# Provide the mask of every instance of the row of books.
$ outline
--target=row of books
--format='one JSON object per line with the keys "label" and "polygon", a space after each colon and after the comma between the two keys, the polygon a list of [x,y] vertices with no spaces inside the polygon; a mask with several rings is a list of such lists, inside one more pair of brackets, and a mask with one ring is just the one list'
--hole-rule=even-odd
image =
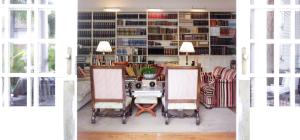
{"label": "row of books", "polygon": [[180,33],[179,31],[180,34],[189,33],[195,33],[193,34],[202,33],[208,33],[209,32],[209,28],[207,27],[192,28],[190,28],[180,27],[180,31],[179,29]]}
{"label": "row of books", "polygon": [[178,49],[168,48],[149,48],[148,50],[148,54],[151,55],[178,55]]}
{"label": "row of books", "polygon": [[145,35],[147,34],[147,32],[145,28],[120,28],[117,30],[118,34],[118,35],[122,35],[126,36]]}
{"label": "row of books", "polygon": [[93,15],[93,19],[96,20],[114,20],[116,17],[114,12],[94,12]]}
{"label": "row of books", "polygon": [[118,39],[117,44],[118,42],[118,46],[145,46],[146,48],[147,44],[147,40],[143,39],[129,39],[125,38],[127,39]]}
{"label": "row of books", "polygon": [[168,28],[154,27],[149,27],[148,29],[148,33],[152,34],[150,33],[161,34],[168,34],[177,33],[177,28]]}
{"label": "row of books", "polygon": [[148,35],[148,40],[178,40],[178,38],[176,34],[174,35]]}
{"label": "row of books", "polygon": [[91,46],[91,40],[78,40],[78,44],[82,45],[83,46]]}
{"label": "row of books", "polygon": [[91,31],[78,31],[78,37],[91,37]]}
{"label": "row of books", "polygon": [[194,20],[193,23],[194,26],[208,26],[208,24],[209,24],[207,20]]}
{"label": "row of books", "polygon": [[146,14],[118,14],[117,17],[119,19],[146,19]]}
{"label": "row of books", "polygon": [[178,24],[178,22],[174,21],[176,22],[172,21],[148,21],[148,25],[151,26],[155,25],[170,26],[177,26]]}
{"label": "row of books", "polygon": [[92,26],[90,22],[78,22],[78,29],[91,29]]}
{"label": "row of books", "polygon": [[208,12],[199,12],[195,13],[194,12],[190,13],[180,13],[180,19],[184,19],[188,20],[193,19],[208,19]]}
{"label": "row of books", "polygon": [[80,12],[82,13],[78,13],[78,19],[81,20],[91,20],[92,18],[92,13],[90,12]]}
{"label": "row of books", "polygon": [[115,27],[115,22],[94,22],[93,24],[93,28],[96,29],[114,29]]}
{"label": "row of books", "polygon": [[148,13],[148,18],[151,19],[177,19],[177,13],[166,13],[154,12],[152,13]]}
{"label": "row of books", "polygon": [[93,31],[93,37],[99,37],[108,38],[115,37],[115,31]]}
{"label": "row of books", "polygon": [[210,14],[210,18],[213,19],[236,19],[236,14],[235,13],[225,12],[211,12]]}
{"label": "row of books", "polygon": [[211,54],[214,55],[226,55],[235,54],[236,53],[236,49],[234,48],[230,48],[226,46],[211,46]]}
{"label": "row of books", "polygon": [[94,39],[93,42],[93,46],[98,46],[99,42],[102,41],[108,41],[109,42],[111,46],[115,46],[115,40],[113,39]]}
{"label": "row of books", "polygon": [[161,42],[159,41],[148,41],[148,45],[151,46],[178,46],[178,42],[176,41]]}
{"label": "row of books", "polygon": [[184,34],[180,35],[180,40],[208,40],[208,35],[206,34]]}
{"label": "row of books", "polygon": [[[195,48],[194,47],[195,51],[194,53],[188,53],[191,55],[198,55],[205,54],[209,54],[209,48]],[[180,53],[180,55],[185,55],[185,53]]]}
{"label": "row of books", "polygon": [[122,20],[118,20],[117,22],[118,26],[146,26],[146,21],[134,21]]}
{"label": "row of books", "polygon": [[235,38],[222,38],[211,36],[210,41],[211,41],[211,45],[235,45],[236,43],[235,42]]}

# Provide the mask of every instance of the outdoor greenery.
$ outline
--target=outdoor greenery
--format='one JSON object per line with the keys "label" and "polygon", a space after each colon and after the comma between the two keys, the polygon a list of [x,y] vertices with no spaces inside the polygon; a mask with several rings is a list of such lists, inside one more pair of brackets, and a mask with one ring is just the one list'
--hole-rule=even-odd
{"label": "outdoor greenery", "polygon": [[13,73],[25,73],[26,71],[26,58],[25,60],[26,56],[26,51],[24,50],[20,47],[13,46],[11,50],[12,50],[12,54],[10,60],[10,65],[12,74]]}
{"label": "outdoor greenery", "polygon": [[48,67],[49,71],[54,71],[55,69],[55,49],[52,47],[49,48],[48,57]]}
{"label": "outdoor greenery", "polygon": [[141,70],[141,74],[154,74],[156,69],[153,67],[152,67],[146,66],[148,67],[143,67]]}
{"label": "outdoor greenery", "polygon": [[49,30],[49,38],[54,38],[55,36],[55,14],[52,10],[51,14],[48,15],[48,20],[49,28],[48,26]]}

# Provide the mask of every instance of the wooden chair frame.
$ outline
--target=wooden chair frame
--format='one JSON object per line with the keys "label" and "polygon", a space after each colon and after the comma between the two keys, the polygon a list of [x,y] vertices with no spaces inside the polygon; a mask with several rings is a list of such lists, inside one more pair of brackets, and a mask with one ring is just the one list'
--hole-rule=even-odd
{"label": "wooden chair frame", "polygon": [[[126,124],[126,118],[132,114],[132,103],[126,107],[126,99],[125,80],[125,67],[123,66],[91,66],[90,72],[91,76],[91,86],[92,104],[92,112],[91,123],[96,123],[96,116],[107,116],[109,115],[100,114],[100,109],[95,107],[96,102],[113,102],[122,103],[122,106],[121,113],[113,116],[122,117],[122,123],[125,124]],[[96,99],[95,96],[94,77],[94,69],[121,69],[122,71],[122,99]]]}
{"label": "wooden chair frame", "polygon": [[[200,123],[199,104],[200,106],[199,99],[199,93],[198,95],[199,89],[200,78],[199,73],[199,67],[197,66],[169,66],[166,68],[166,72],[165,89],[165,94],[164,92],[165,100],[165,106],[166,107],[162,106],[162,113],[165,117],[165,124],[169,124],[169,118],[174,117],[178,117],[178,115],[172,115],[169,113],[168,104],[171,103],[195,103],[196,105],[196,110],[195,108],[194,113],[192,116],[184,114],[185,113],[180,113],[179,117],[195,117],[196,119],[196,125],[199,125]],[[177,70],[175,69],[182,70],[197,70],[197,89],[195,93],[197,95],[196,99],[170,99],[168,98],[169,94],[169,90],[168,87],[169,83],[168,79],[169,75],[168,73],[170,69]]]}

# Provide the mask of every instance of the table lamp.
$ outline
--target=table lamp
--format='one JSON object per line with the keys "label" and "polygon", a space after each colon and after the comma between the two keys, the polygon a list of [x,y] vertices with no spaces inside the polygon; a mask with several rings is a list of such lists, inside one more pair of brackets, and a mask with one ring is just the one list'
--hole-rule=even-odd
{"label": "table lamp", "polygon": [[191,52],[195,52],[192,42],[183,42],[179,50],[179,52],[185,52],[186,54],[186,65],[188,65],[188,53]]}
{"label": "table lamp", "polygon": [[96,51],[99,52],[103,52],[102,56],[103,54],[103,61],[106,62],[105,59],[105,52],[112,52],[112,49],[108,41],[100,41],[97,47]]}

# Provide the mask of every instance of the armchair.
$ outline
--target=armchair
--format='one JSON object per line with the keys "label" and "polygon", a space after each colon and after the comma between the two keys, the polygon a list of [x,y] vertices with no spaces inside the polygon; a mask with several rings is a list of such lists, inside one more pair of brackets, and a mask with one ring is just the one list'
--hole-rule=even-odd
{"label": "armchair", "polygon": [[200,79],[199,78],[199,71],[198,73],[199,68],[197,67],[192,67],[188,66],[186,67],[167,67],[166,71],[165,92],[165,97],[162,98],[162,102],[163,104],[162,109],[164,117],[165,115],[166,121],[165,119],[165,124],[169,124],[169,119],[172,115],[168,112],[171,110],[181,110],[179,111],[188,110],[194,110],[194,114],[191,116],[196,118],[196,125],[200,125],[199,105],[197,93],[199,84],[198,83]]}
{"label": "armchair", "polygon": [[222,73],[220,79],[216,79],[215,81],[216,107],[235,107],[236,89],[236,72],[234,69],[226,68],[225,68]]}
{"label": "armchair", "polygon": [[132,102],[131,104],[132,98],[127,96],[126,97],[124,76],[125,74],[125,67],[121,66],[92,66],[91,69],[91,80],[92,102],[92,112],[91,123],[96,123],[96,116],[105,116],[102,114],[100,114],[100,109],[112,109],[121,110],[121,115],[119,114],[118,116],[122,117],[122,123],[125,124],[126,122],[126,117],[132,113]]}
{"label": "armchair", "polygon": [[221,75],[225,67],[218,66],[211,72],[204,72],[200,74],[201,79],[200,88],[200,102],[207,108],[211,108],[215,106],[216,105],[215,88],[215,82],[216,80],[221,78]]}

